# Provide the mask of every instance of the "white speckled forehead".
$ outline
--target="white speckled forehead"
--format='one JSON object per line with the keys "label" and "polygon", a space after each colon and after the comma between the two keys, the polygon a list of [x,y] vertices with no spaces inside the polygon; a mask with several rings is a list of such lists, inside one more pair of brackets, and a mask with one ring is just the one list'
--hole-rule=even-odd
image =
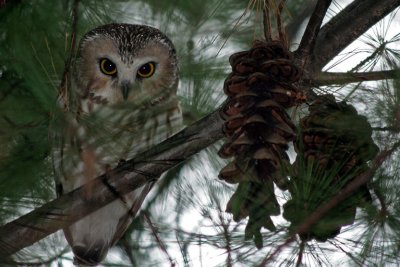
{"label": "white speckled forehead", "polygon": [[86,43],[98,38],[110,38],[118,48],[118,51],[121,57],[121,61],[125,63],[132,63],[134,58],[138,52],[147,46],[151,42],[156,41],[161,44],[166,46],[172,59],[176,60],[176,54],[174,46],[167,36],[157,29],[152,27],[143,25],[121,24],[107,24],[94,29],[85,34],[80,43],[80,52],[81,52]]}

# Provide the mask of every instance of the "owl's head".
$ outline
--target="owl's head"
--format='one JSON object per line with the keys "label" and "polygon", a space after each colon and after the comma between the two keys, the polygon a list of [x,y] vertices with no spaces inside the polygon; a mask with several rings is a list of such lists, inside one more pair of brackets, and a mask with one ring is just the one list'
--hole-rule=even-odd
{"label": "owl's head", "polygon": [[176,93],[178,78],[178,69],[175,49],[171,41],[159,30],[148,26],[125,24],[107,24],[94,29],[85,34],[80,43],[75,73],[77,88],[77,94],[82,99],[82,110],[89,112],[98,106],[137,101],[148,101],[155,105],[161,102],[165,98]]}

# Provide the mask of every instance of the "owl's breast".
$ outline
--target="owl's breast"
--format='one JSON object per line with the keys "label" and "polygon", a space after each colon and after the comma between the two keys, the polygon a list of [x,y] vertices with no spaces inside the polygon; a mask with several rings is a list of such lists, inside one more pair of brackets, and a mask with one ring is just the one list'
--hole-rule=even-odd
{"label": "owl's breast", "polygon": [[182,126],[182,115],[179,105],[174,105],[165,110],[165,107],[159,110],[147,110],[143,109],[127,114],[121,114],[119,117],[114,114],[108,123],[108,136],[104,136],[100,139],[96,136],[90,139],[90,146],[97,147],[97,153],[103,164],[108,164],[112,165],[122,159],[129,159],[134,157],[138,154],[165,140],[177,131]]}
{"label": "owl's breast", "polygon": [[116,167],[120,160],[127,160],[133,158],[138,154],[145,151],[163,141],[179,130],[182,124],[182,114],[179,104],[174,98],[159,107],[144,108],[114,107],[109,107],[105,106],[93,114],[80,118],[79,123],[79,149],[70,144],[65,144],[59,160],[56,168],[61,168],[61,179],[64,193],[74,189],[104,173],[107,169]]}

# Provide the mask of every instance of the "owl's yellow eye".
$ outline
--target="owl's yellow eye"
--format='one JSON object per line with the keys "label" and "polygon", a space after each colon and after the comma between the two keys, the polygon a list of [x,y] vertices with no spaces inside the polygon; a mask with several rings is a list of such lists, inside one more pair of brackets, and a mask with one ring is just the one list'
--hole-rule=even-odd
{"label": "owl's yellow eye", "polygon": [[155,63],[153,62],[148,62],[140,67],[137,73],[137,75],[141,78],[148,78],[152,76],[154,74],[155,70]]}
{"label": "owl's yellow eye", "polygon": [[105,58],[104,58],[100,60],[100,68],[101,72],[107,75],[109,75],[111,76],[116,74],[117,72],[117,68],[115,64],[110,60]]}

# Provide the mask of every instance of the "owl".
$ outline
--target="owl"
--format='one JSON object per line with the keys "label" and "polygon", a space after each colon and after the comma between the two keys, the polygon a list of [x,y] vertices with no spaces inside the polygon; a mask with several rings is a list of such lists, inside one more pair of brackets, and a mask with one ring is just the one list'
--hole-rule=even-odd
{"label": "owl", "polygon": [[[178,68],[175,48],[170,40],[159,30],[149,26],[125,24],[107,24],[94,29],[85,34],[81,40],[73,70],[71,92],[74,100],[72,118],[62,132],[58,147],[54,153],[54,166],[56,173],[56,188],[59,196],[75,189],[104,173],[110,168],[116,167],[121,159],[129,159],[169,137],[178,129],[182,121],[181,111],[176,94],[178,82]],[[109,248],[119,240],[127,229],[153,184],[149,183],[119,198],[64,229],[64,234],[74,253],[74,263],[78,265],[95,266],[105,258]]]}

